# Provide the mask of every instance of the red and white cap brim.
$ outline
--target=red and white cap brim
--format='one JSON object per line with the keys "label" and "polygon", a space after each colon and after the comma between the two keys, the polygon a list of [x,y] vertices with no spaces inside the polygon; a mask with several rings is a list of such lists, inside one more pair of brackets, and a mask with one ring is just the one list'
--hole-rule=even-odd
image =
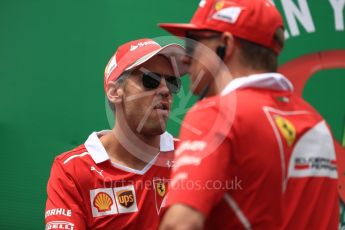
{"label": "red and white cap brim", "polygon": [[174,72],[177,76],[181,76],[187,73],[187,65],[183,64],[182,59],[185,54],[185,50],[181,45],[173,43],[162,47],[143,56],[136,61],[125,69],[126,71],[131,70],[143,64],[147,61],[151,59],[153,57],[159,54],[163,55],[168,58],[171,63],[172,63]]}
{"label": "red and white cap brim", "polygon": [[197,30],[209,29],[209,28],[196,25],[197,24],[187,23],[160,23],[159,26],[167,31],[172,34],[179,37],[185,37],[186,35],[186,31]]}

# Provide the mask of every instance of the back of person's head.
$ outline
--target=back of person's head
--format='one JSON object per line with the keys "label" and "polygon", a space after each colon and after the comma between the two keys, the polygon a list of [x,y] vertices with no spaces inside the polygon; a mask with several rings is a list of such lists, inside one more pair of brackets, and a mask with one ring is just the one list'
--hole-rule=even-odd
{"label": "back of person's head", "polygon": [[210,30],[218,32],[229,32],[234,36],[241,49],[242,56],[241,61],[255,69],[260,69],[268,71],[276,71],[277,67],[277,57],[283,48],[284,42],[284,28],[282,16],[276,8],[271,0],[202,0],[190,23],[185,24],[173,23],[161,23],[160,27],[177,36],[185,37],[187,31]]}
{"label": "back of person's head", "polygon": [[[256,43],[252,42],[248,40],[237,37],[235,37],[235,42],[240,51],[239,59],[241,64],[250,68],[254,70],[269,72],[276,72],[278,68],[278,54],[271,49]],[[274,36],[274,40],[283,48],[284,44],[284,32],[282,28],[278,28]]]}

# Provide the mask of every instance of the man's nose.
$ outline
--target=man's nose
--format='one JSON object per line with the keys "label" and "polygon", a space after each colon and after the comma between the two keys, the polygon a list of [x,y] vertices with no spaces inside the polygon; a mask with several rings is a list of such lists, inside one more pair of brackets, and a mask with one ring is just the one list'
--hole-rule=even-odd
{"label": "man's nose", "polygon": [[160,82],[160,84],[158,88],[158,93],[163,97],[167,97],[171,95],[167,84],[169,84],[165,79],[163,76]]}

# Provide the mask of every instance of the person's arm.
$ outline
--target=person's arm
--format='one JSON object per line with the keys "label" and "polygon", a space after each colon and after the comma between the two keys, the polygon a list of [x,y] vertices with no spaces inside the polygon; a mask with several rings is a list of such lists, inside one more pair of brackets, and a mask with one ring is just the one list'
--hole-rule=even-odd
{"label": "person's arm", "polygon": [[[167,197],[167,209],[164,213],[160,229],[166,230],[169,229],[187,229],[185,230],[203,229],[204,221],[208,216],[212,209],[224,197],[227,182],[230,178],[231,140],[228,135],[229,129],[224,129],[227,124],[224,116],[220,117],[219,109],[212,107],[203,111],[189,112],[183,123],[188,125],[181,128],[181,142],[178,148],[175,152],[175,163],[173,170],[172,179]],[[196,133],[190,127],[198,129]]]}
{"label": "person's arm", "polygon": [[175,204],[170,207],[167,211],[162,221],[160,228],[160,230],[199,230],[203,229],[204,218],[202,214],[198,211],[186,205],[182,204]]}
{"label": "person's arm", "polygon": [[53,164],[50,176],[47,187],[47,191],[48,195],[46,204],[45,217],[46,229],[72,229],[81,230],[86,229],[85,220],[85,214],[82,209],[81,205],[83,201],[79,192],[76,186],[72,176],[65,172],[59,161],[55,160]]}

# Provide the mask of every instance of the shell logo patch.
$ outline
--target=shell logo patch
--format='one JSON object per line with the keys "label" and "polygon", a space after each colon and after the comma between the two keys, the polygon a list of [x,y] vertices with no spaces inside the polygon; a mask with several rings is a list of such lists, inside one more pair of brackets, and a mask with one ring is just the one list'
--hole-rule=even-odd
{"label": "shell logo patch", "polygon": [[94,199],[93,203],[94,207],[96,207],[98,211],[99,212],[110,211],[111,207],[113,204],[114,203],[112,199],[107,193],[101,192],[99,193],[98,193]]}
{"label": "shell logo patch", "polygon": [[117,207],[116,209],[115,199],[112,188],[100,188],[98,189],[90,190],[90,203],[93,217],[97,217],[107,215],[117,214],[118,212]]}
{"label": "shell logo patch", "polygon": [[277,128],[278,126],[280,132],[286,141],[289,147],[291,147],[294,142],[296,138],[296,130],[293,124],[288,120],[287,119],[280,116],[275,116],[275,123],[277,124]]}

